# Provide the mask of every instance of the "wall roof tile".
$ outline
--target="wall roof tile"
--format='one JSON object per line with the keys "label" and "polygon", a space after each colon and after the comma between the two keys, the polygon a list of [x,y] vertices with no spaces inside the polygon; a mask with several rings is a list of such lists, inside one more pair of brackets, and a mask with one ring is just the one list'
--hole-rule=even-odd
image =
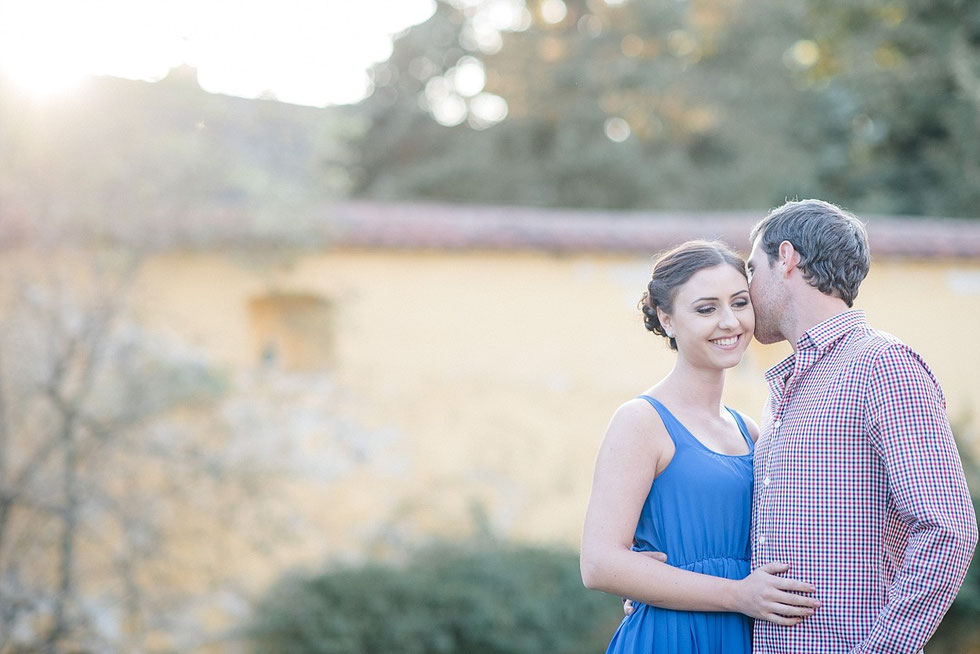
{"label": "wall roof tile", "polygon": [[[349,201],[333,205],[325,222],[329,241],[335,245],[354,247],[453,250],[478,249],[503,250],[535,250],[559,253],[594,252],[650,254],[694,237],[719,239],[742,251],[749,250],[748,234],[752,226],[765,212],[631,212],[596,210],[573,210],[499,206]],[[980,220],[860,215],[867,225],[873,256],[967,258],[980,257]]]}

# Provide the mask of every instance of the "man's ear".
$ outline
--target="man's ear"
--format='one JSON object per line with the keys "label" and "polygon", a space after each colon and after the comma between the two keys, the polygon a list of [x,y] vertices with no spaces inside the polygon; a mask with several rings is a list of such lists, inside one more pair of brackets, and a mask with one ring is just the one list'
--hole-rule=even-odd
{"label": "man's ear", "polygon": [[784,276],[788,276],[792,271],[798,267],[800,260],[800,254],[790,242],[783,240],[780,244],[778,249],[780,268]]}

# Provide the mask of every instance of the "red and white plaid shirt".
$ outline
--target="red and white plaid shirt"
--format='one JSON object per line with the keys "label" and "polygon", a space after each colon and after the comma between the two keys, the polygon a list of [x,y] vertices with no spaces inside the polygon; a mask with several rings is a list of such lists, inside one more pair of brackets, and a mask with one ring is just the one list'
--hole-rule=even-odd
{"label": "red and white plaid shirt", "polygon": [[949,423],[942,391],[925,362],[897,338],[870,328],[862,310],[842,313],[810,329],[799,339],[796,352],[765,374],[771,389],[754,458],[755,476],[752,522],[752,568],[775,561],[789,563],[788,576],[814,584],[822,607],[796,627],[784,627],[760,620],[754,624],[753,651],[760,654],[915,653],[925,645],[954,599],[967,570],[977,538],[976,518]]}

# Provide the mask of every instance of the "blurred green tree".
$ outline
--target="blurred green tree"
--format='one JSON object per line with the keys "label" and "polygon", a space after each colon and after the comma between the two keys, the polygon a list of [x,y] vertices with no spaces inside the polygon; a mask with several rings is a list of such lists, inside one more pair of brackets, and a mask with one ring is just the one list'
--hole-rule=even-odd
{"label": "blurred green tree", "polygon": [[[799,11],[782,3],[754,0],[751,12],[726,1],[608,3],[597,0],[498,2],[458,6],[443,0],[431,19],[397,39],[391,59],[374,69],[376,92],[361,104],[370,125],[361,144],[354,193],[383,198],[415,197],[544,206],[633,207],[714,209],[764,206],[814,186],[816,170],[799,140],[790,135],[799,111],[805,108],[781,55],[800,35],[787,28],[797,22]],[[506,103],[506,118],[491,113],[495,104]],[[468,88],[481,71],[486,85]]]}
{"label": "blurred green tree", "polygon": [[796,196],[822,196],[856,210],[978,216],[980,140],[975,137],[980,105],[976,6],[955,0],[938,3],[903,3],[896,0],[777,2],[770,0],[627,0],[486,0],[480,3],[440,0],[432,17],[397,38],[391,58],[374,69],[375,93],[353,109],[369,121],[363,139],[355,144],[354,194],[372,198],[425,199],[572,207],[724,209],[763,208]]}
{"label": "blurred green tree", "polygon": [[798,67],[799,84],[814,91],[821,111],[811,114],[819,126],[805,135],[818,160],[821,185],[827,192],[871,212],[955,216],[980,216],[980,4],[963,0],[939,0],[934,2],[885,0],[808,0],[805,24],[812,36],[805,47],[810,49],[805,66]]}

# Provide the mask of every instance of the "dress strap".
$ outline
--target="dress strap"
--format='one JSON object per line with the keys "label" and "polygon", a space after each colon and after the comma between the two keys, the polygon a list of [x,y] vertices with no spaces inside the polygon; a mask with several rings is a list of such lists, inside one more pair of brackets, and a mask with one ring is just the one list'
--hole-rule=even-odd
{"label": "dress strap", "polygon": [[750,453],[754,451],[754,440],[753,440],[743,417],[736,411],[728,407],[725,407],[733,416],[743,437],[748,444]]}
{"label": "dress strap", "polygon": [[679,421],[662,403],[648,395],[640,395],[636,397],[645,400],[656,410],[664,424],[668,433],[676,448],[678,444],[677,432],[685,433],[687,431]]}
{"label": "dress strap", "polygon": [[[672,441],[678,447],[678,434],[684,435],[681,440],[688,441],[694,441],[701,447],[707,449],[664,405],[657,400],[647,395],[640,395],[636,397],[648,402],[659,414]],[[730,408],[726,407],[734,418],[741,434],[749,447],[749,455],[754,451],[754,442],[743,418],[739,413]]]}

